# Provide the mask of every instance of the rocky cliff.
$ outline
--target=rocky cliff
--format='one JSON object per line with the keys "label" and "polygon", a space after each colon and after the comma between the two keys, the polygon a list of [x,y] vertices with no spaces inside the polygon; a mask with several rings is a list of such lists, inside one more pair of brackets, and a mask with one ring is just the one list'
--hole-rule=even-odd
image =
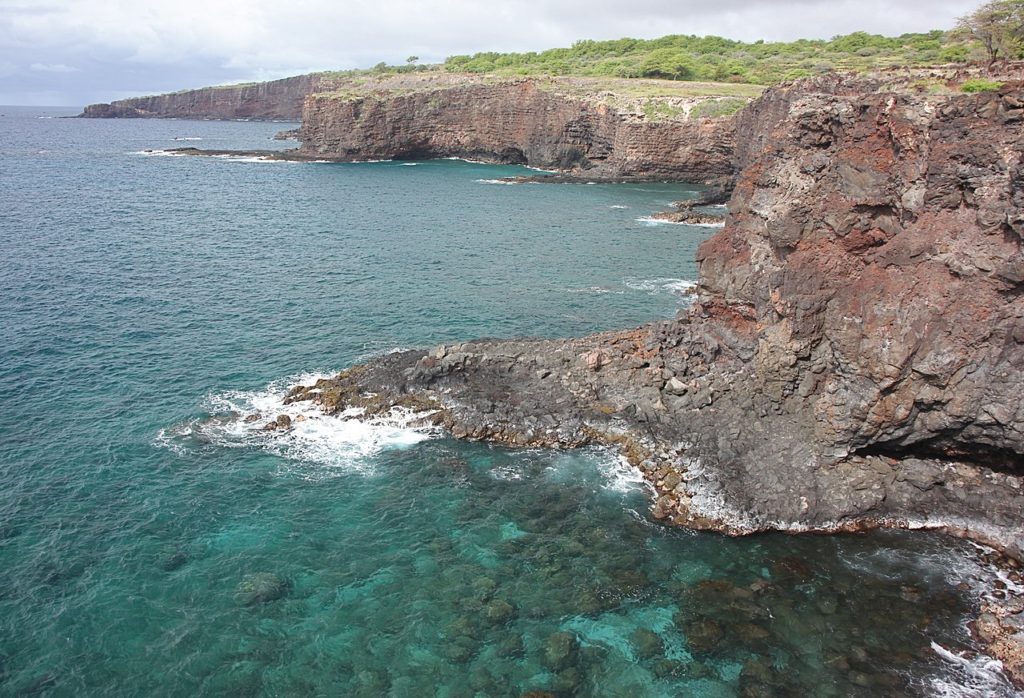
{"label": "rocky cliff", "polygon": [[[675,320],[573,340],[478,341],[386,356],[293,392],[289,400],[315,400],[329,413],[356,406],[372,416],[409,408],[458,437],[525,446],[615,445],[639,468],[657,491],[653,515],[679,525],[741,534],[759,531],[854,531],[881,526],[938,529],[990,544],[1019,561],[1024,555],[1024,200],[1024,82],[1015,74],[1000,90],[968,96],[955,89],[920,89],[911,80],[825,77],[774,88],[738,118],[737,176],[726,227],[700,247],[698,300]],[[997,589],[982,605],[976,635],[1024,687],[1024,599]],[[534,140],[526,129],[508,146],[525,157],[556,158],[569,144],[562,128],[553,139]],[[605,133],[616,116],[596,110],[587,117],[595,132]],[[441,129],[440,143],[472,144],[470,136]],[[546,103],[543,112],[562,125],[561,106]],[[546,101],[525,84],[524,100]],[[616,153],[614,133],[602,151]]]}
{"label": "rocky cliff", "polygon": [[[678,523],[739,533],[761,530],[841,530],[886,525],[945,528],[1021,555],[1024,470],[1024,274],[1022,188],[1024,93],[1019,82],[977,96],[951,91],[928,94],[874,80],[830,77],[772,89],[741,118],[740,140],[757,145],[738,179],[726,228],[701,246],[698,300],[679,320],[569,341],[478,342],[382,358],[294,396],[319,400],[331,411],[354,403],[376,412],[398,405],[437,409],[433,416],[458,436],[524,445],[622,444],[660,490],[655,515]],[[536,146],[547,154],[559,151],[546,142]]]}
{"label": "rocky cliff", "polygon": [[507,79],[490,80],[461,76],[413,78],[385,81],[376,87],[313,95],[306,100],[300,134],[302,155],[340,160],[409,159],[457,157],[567,171],[586,171],[594,176],[633,178],[665,178],[702,181],[731,175],[734,132],[732,117],[710,118],[700,117],[700,105],[720,101],[714,97],[679,97],[671,93],[685,89],[677,84],[660,85],[657,81],[636,81],[629,89],[658,87],[656,97],[630,97],[585,79]]}
{"label": "rocky cliff", "polygon": [[337,81],[322,75],[310,74],[273,81],[231,86],[211,87],[160,95],[119,100],[108,104],[88,105],[80,116],[88,118],[173,118],[279,120],[296,121],[300,119],[305,98],[313,92],[334,88]]}

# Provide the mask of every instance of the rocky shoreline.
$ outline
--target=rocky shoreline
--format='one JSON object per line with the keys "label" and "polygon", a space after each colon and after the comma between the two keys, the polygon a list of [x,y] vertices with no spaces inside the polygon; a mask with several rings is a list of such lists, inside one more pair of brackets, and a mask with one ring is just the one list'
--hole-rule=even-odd
{"label": "rocky shoreline", "polygon": [[[860,531],[878,527],[938,529],[1000,550],[1008,570],[1024,558],[1024,414],[1019,397],[1024,380],[1024,186],[1024,83],[1009,80],[1000,90],[979,94],[924,94],[876,79],[829,76],[772,89],[739,116],[738,174],[725,228],[702,245],[696,303],[674,320],[572,340],[500,340],[472,342],[386,356],[291,393],[289,400],[313,400],[330,414],[356,406],[372,417],[399,408],[425,413],[423,419],[461,438],[524,446],[567,447],[602,444],[619,448],[657,490],[652,515],[666,523],[735,535],[771,530],[798,532]],[[1020,587],[988,595],[974,628],[977,635],[1019,685],[1023,680]]]}
{"label": "rocky shoreline", "polygon": [[[812,78],[771,89],[732,119],[668,126],[647,124],[585,102],[550,104],[550,94],[524,83],[447,86],[440,102],[436,91],[308,100],[299,150],[238,152],[177,149],[176,154],[311,161],[451,157],[555,167],[562,173],[514,181],[578,182],[676,178],[719,183],[707,199],[659,215],[660,220],[707,225],[721,220],[696,209],[729,201],[724,228],[701,246],[695,303],[673,320],[583,338],[483,340],[389,355],[291,392],[288,401],[310,400],[332,415],[357,407],[369,418],[404,409],[460,438],[518,446],[572,448],[595,443],[619,449],[655,488],[652,516],[668,524],[741,536],[761,531],[850,532],[882,527],[941,530],[994,548],[1011,584],[986,591],[973,630],[1014,681],[1024,687],[1024,604],[1019,569],[1024,550],[1024,251],[1024,67],[1013,63],[992,77],[1004,84],[995,91],[964,95],[949,76],[942,91],[918,90],[923,75],[933,81],[940,71]],[[530,118],[496,131],[493,116],[514,106]],[[450,99],[460,106],[438,122],[438,105]]]}

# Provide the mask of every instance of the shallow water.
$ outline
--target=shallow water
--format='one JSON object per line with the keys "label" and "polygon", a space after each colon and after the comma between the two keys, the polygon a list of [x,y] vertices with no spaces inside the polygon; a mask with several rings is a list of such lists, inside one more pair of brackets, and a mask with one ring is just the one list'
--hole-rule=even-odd
{"label": "shallow water", "polygon": [[607,451],[512,451],[411,430],[400,418],[371,425],[310,415],[289,434],[268,434],[241,426],[225,414],[278,413],[286,385],[387,350],[479,336],[571,335],[669,317],[684,305],[696,247],[713,229],[638,221],[697,189],[676,185],[493,185],[488,181],[524,171],[451,161],[341,165],[144,156],[144,151],[187,145],[215,148],[289,147],[268,138],[287,124],[39,119],[59,113],[2,107],[0,111],[0,558],[0,694],[105,695],[518,695],[535,689],[565,695],[1010,695],[1008,687],[979,660],[956,661],[972,645],[963,625],[973,599],[955,585],[986,575],[967,544],[928,534],[730,539],[663,528],[649,519],[646,486]]}

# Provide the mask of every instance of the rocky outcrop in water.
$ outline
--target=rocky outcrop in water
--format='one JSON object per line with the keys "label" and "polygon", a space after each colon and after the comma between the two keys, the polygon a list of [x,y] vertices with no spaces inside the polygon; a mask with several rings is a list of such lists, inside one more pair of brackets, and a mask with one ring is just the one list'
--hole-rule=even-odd
{"label": "rocky outcrop in water", "polygon": [[[328,413],[359,406],[370,416],[407,408],[462,438],[525,446],[571,447],[595,443],[619,446],[656,489],[653,516],[676,524],[737,534],[761,531],[855,531],[879,526],[936,528],[987,543],[1018,559],[1024,555],[1024,179],[1024,84],[1018,75],[999,90],[973,95],[913,90],[906,80],[827,76],[773,89],[740,116],[736,160],[740,168],[725,228],[700,247],[697,300],[675,320],[572,340],[487,340],[390,355],[292,392],[289,400],[316,400]],[[1019,602],[988,607],[978,620],[977,635],[1022,683]],[[559,152],[557,139],[534,144],[546,156]]]}
{"label": "rocky outcrop in water", "polygon": [[740,140],[763,145],[739,176],[726,228],[701,246],[698,301],[675,321],[575,340],[517,340],[476,342],[384,357],[292,397],[318,399],[329,411],[355,405],[382,412],[397,404],[427,410],[456,436],[521,445],[620,444],[659,489],[655,515],[677,523],[738,533],[762,530],[854,530],[879,525],[938,527],[991,543],[1020,556],[1022,547],[1024,413],[1019,396],[1024,380],[1024,275],[1021,142],[1024,95],[1019,82],[983,95],[921,94],[866,79],[828,77],[773,89],[744,116]]}
{"label": "rocky outcrop in water", "polygon": [[587,171],[588,176],[611,178],[679,179],[704,182],[733,174],[734,127],[732,118],[700,118],[696,108],[709,98],[629,98],[582,79],[506,79],[484,80],[455,75],[443,81],[433,76],[413,82],[386,81],[374,89],[312,95],[306,102],[300,135],[303,155],[341,160],[416,159],[455,157],[569,171]]}
{"label": "rocky outcrop in water", "polygon": [[303,103],[307,96],[316,91],[335,88],[337,81],[319,74],[310,74],[272,81],[239,85],[232,85],[180,91],[175,93],[119,100],[108,104],[88,105],[80,116],[88,118],[170,118],[275,120],[296,121],[301,118]]}

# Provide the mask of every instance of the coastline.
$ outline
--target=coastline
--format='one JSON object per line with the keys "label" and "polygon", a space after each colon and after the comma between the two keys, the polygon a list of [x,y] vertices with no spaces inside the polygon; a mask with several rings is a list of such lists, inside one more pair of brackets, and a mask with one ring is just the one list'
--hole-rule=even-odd
{"label": "coastline", "polygon": [[[1021,219],[1012,179],[1019,145],[1006,125],[1022,120],[1022,85],[1012,81],[992,93],[927,95],[893,88],[892,80],[830,76],[775,87],[736,118],[735,171],[727,225],[701,248],[697,301],[678,320],[576,339],[478,341],[382,357],[290,393],[288,400],[312,400],[330,414],[357,407],[373,418],[398,408],[430,414],[424,420],[461,439],[491,441],[511,446],[569,448],[592,444],[617,447],[655,489],[652,516],[668,524],[738,536],[762,532],[833,533],[889,528],[937,530],[991,547],[1005,556],[991,562],[1014,574],[1024,555],[1021,419],[1014,390],[1021,378]],[[290,153],[175,150],[184,155],[353,163],[369,153],[409,160],[458,153],[483,162],[550,164],[550,148],[531,159],[519,151],[461,143],[438,149],[381,151],[379,138],[355,149],[334,146],[330,134],[311,135],[304,125],[304,148]],[[972,628],[1017,686],[1024,686],[1021,590],[988,589]],[[592,173],[577,165],[553,176],[509,180],[571,183],[636,180],[620,167],[599,167]],[[336,106],[324,103],[320,120],[338,134]],[[640,175],[661,180],[661,170]]]}

